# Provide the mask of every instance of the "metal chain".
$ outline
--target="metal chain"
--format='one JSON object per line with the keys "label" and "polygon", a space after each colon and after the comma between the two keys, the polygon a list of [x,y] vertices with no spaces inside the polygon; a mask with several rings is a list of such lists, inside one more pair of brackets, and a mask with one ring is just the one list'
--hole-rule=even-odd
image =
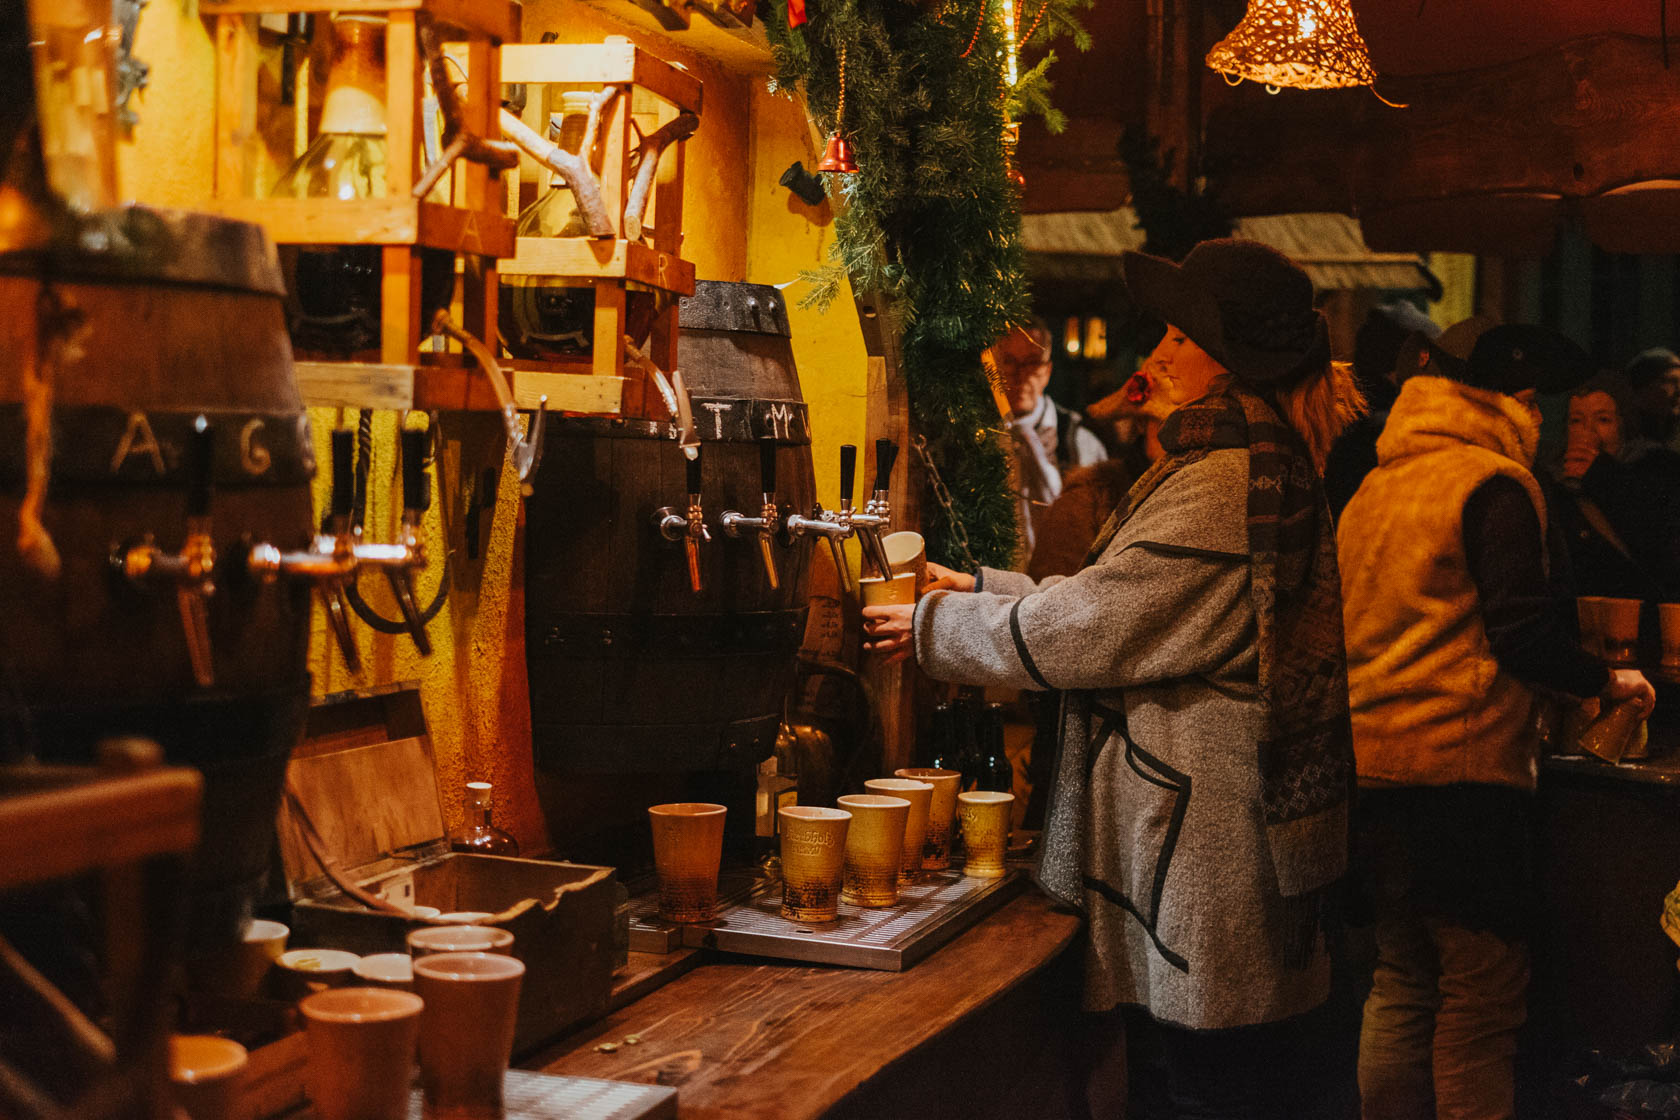
{"label": "metal chain", "polygon": [[972,553],[965,527],[955,508],[954,502],[928,450],[926,440],[919,432],[912,436],[912,445],[927,473],[929,484],[936,499],[944,511],[951,529],[952,539],[968,572],[977,571],[980,566]]}

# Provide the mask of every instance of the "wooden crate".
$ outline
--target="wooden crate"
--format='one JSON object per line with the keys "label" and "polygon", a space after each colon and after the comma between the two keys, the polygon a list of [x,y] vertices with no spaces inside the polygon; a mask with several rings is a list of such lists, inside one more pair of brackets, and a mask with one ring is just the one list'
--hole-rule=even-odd
{"label": "wooden crate", "polygon": [[[466,73],[465,128],[478,135],[494,139],[501,91],[499,48],[519,37],[520,7],[504,0],[201,0],[201,13],[213,19],[218,62],[215,108],[216,151],[212,208],[228,216],[261,224],[278,244],[379,245],[382,249],[381,364],[409,367],[412,377],[420,373],[420,346],[430,334],[430,324],[420,322],[420,250],[430,248],[480,257],[482,268],[464,270],[462,320],[466,330],[493,343],[496,336],[496,260],[514,252],[513,224],[504,212],[503,191],[489,167],[459,160],[445,179],[445,201],[412,197],[424,167],[423,72],[425,61],[418,39],[417,20],[429,17]],[[259,16],[330,12],[381,14],[387,18],[386,70],[387,182],[384,199],[264,199],[256,182],[258,131]],[[469,365],[457,356],[453,366],[465,370]]]}
{"label": "wooden crate", "polygon": [[[554,387],[573,377],[586,377],[604,389],[622,385],[622,398],[598,412],[664,416],[657,393],[644,390],[642,372],[627,364],[622,342],[627,316],[627,294],[632,284],[672,294],[672,301],[655,322],[648,356],[667,373],[675,367],[677,348],[677,297],[693,294],[694,266],[681,258],[685,145],[679,142],[663,155],[640,238],[628,238],[625,217],[633,179],[637,134],[647,134],[682,112],[701,114],[703,84],[684,69],[659,58],[627,39],[614,36],[599,44],[509,44],[501,51],[502,80],[527,85],[526,124],[546,136],[548,113],[557,109],[560,91],[620,86],[625,91],[612,102],[601,123],[601,189],[606,210],[615,223],[614,238],[518,238],[513,258],[502,263],[500,276],[545,276],[594,289],[594,347],[587,361],[514,362],[515,380]],[[517,178],[509,178],[508,213],[516,215],[547,189],[549,171],[526,157]]]}

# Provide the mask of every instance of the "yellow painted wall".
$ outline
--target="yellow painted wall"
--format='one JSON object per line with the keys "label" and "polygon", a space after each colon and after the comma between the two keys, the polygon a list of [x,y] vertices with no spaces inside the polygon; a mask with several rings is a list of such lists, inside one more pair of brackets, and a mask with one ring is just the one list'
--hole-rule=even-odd
{"label": "yellow painted wall", "polygon": [[[547,848],[545,825],[532,785],[528,699],[523,661],[520,508],[515,479],[504,466],[499,419],[487,414],[447,414],[443,420],[445,443],[440,469],[445,495],[427,519],[427,541],[434,557],[450,553],[449,592],[444,607],[428,629],[437,651],[421,659],[406,637],[387,636],[355,624],[365,670],[353,677],[338,657],[319,608],[313,621],[310,662],[317,694],[411,679],[420,681],[450,825],[460,824],[460,785],[471,778],[491,780],[498,788],[498,820],[529,852]],[[628,35],[663,57],[684,64],[705,82],[703,125],[688,146],[685,204],[687,233],[684,251],[702,278],[781,284],[825,260],[833,231],[827,204],[813,210],[793,200],[775,181],[792,160],[816,161],[802,107],[766,92],[762,79],[740,74],[574,0],[531,0],[525,6],[525,39],[533,42],[550,29],[569,42],[596,41],[608,34]],[[136,102],[142,124],[118,154],[123,194],[151,204],[192,207],[207,197],[211,186],[214,55],[208,25],[192,12],[190,0],[151,3],[141,22],[135,55],[152,65],[151,87]],[[851,303],[845,300],[824,313],[800,309],[798,286],[789,289],[796,356],[816,433],[819,496],[831,504],[837,491],[836,447],[864,439],[867,392],[863,346]],[[389,539],[398,516],[394,450],[395,414],[377,414],[366,526],[370,538]],[[475,541],[467,541],[470,502],[483,469],[495,470],[495,504],[481,510]],[[312,413],[319,460],[328,463],[328,430],[357,418],[315,408]],[[370,605],[390,619],[397,613],[383,582],[369,576],[359,584]],[[435,564],[419,581],[422,605],[433,598],[441,566]],[[317,502],[324,500],[325,478],[317,480]]]}

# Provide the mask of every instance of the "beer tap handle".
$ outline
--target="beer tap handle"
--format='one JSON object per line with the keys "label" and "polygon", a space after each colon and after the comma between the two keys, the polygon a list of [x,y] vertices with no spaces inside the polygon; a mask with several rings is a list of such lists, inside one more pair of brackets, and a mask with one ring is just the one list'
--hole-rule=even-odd
{"label": "beer tap handle", "polygon": [[403,506],[406,512],[424,513],[430,506],[430,492],[425,471],[425,463],[429,432],[417,429],[403,429],[402,437]]}
{"label": "beer tap handle", "polygon": [[318,587],[328,620],[346,666],[352,674],[360,674],[362,667],[359,652],[356,646],[350,623],[350,609],[345,587],[342,581],[321,582]]}
{"label": "beer tap handle", "polygon": [[761,557],[770,591],[779,590],[779,579],[774,560],[772,540],[780,516],[776,498],[776,462],[778,446],[773,439],[763,439],[759,444],[762,502],[760,517],[763,523],[757,535]]}
{"label": "beer tap handle", "polygon": [[700,449],[696,446],[694,456],[685,463],[688,501],[684,544],[691,588],[698,595],[704,587],[701,565],[700,544],[710,539],[709,531],[705,525],[702,498],[702,468]]}
{"label": "beer tap handle", "polygon": [[200,687],[209,688],[214,684],[212,647],[206,598],[214,591],[214,553],[209,524],[213,497],[214,433],[205,416],[199,415],[195,420],[187,455],[187,531],[182,553],[185,565],[176,585],[177,603],[190,662],[196,682]]}
{"label": "beer tap handle", "polygon": [[841,511],[846,512],[851,509],[853,502],[857,455],[857,447],[851,444],[843,444],[840,449],[840,485]]}
{"label": "beer tap handle", "polygon": [[419,653],[423,656],[431,656],[432,646],[427,633],[425,622],[417,605],[410,569],[393,567],[385,570],[393,595],[397,602],[406,628]]}
{"label": "beer tap handle", "polygon": [[887,437],[876,440],[876,467],[873,488],[878,495],[889,490],[892,470],[895,464],[898,451],[896,443]]}

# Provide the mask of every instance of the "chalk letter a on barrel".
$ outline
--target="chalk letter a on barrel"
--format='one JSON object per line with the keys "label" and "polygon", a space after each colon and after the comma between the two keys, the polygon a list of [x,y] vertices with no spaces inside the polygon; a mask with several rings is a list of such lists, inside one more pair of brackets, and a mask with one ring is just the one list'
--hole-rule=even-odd
{"label": "chalk letter a on barrel", "polygon": [[135,412],[130,414],[127,427],[111,463],[111,474],[119,473],[128,460],[136,454],[149,455],[158,477],[167,474],[167,467],[160,447],[145,412]]}

